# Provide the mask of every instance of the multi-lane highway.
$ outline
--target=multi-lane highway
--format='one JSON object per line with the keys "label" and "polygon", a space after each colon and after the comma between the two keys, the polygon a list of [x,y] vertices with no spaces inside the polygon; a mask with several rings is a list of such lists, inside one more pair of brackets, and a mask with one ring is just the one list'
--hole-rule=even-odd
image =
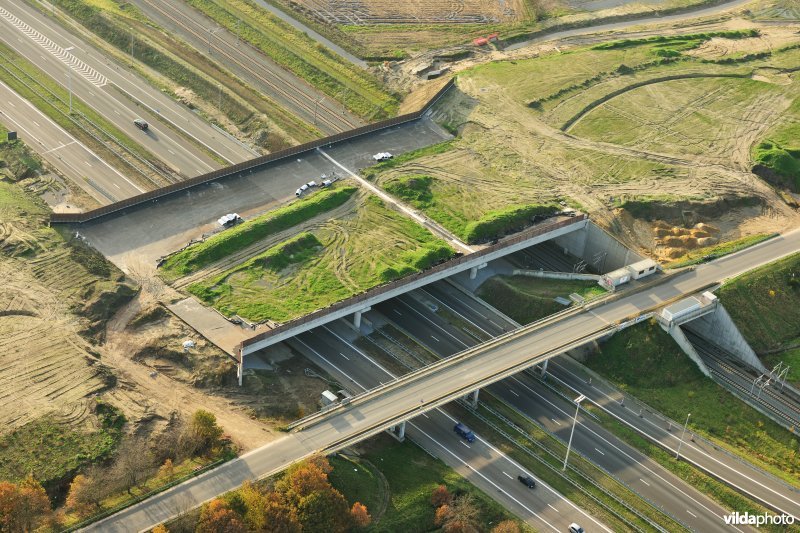
{"label": "multi-lane highway", "polygon": [[[529,472],[478,435],[476,442],[468,443],[454,434],[453,427],[458,421],[441,409],[435,409],[413,420],[406,428],[406,434],[422,447],[445,462],[510,510],[540,531],[566,531],[571,522],[577,522],[593,530],[608,529],[537,478],[537,489],[530,490],[516,479],[518,474],[530,475]],[[341,321],[300,335],[291,344],[354,392],[360,392],[396,378],[395,374],[346,339],[353,333]]]}
{"label": "multi-lane highway", "polygon": [[[23,2],[6,3],[0,9],[0,26],[4,43],[37,66],[57,82],[67,88],[71,85],[75,97],[91,105],[93,109],[164,162],[175,174],[186,177],[202,174],[221,166],[205,152],[213,152],[232,163],[251,159],[255,154],[252,150],[223,134],[185,107],[160,92],[145,80],[110,60],[86,41],[67,31],[54,21]],[[134,127],[133,119],[142,117],[152,125],[146,134]]]}
{"label": "multi-lane highway", "polygon": [[90,196],[103,205],[144,192],[143,188],[127,178],[100,158],[96,154],[6,85],[0,82],[0,121],[7,129],[18,132],[18,137]]}
{"label": "multi-lane highway", "polygon": [[[604,429],[590,418],[580,414],[572,443],[572,448],[623,482],[631,489],[694,531],[722,531],[727,529],[722,517],[729,513],[716,503]],[[518,326],[499,313],[446,282],[439,282],[428,287],[413,297],[406,297],[387,302],[381,312],[434,353],[446,357]],[[565,442],[569,439],[574,407],[560,395],[527,374],[519,374],[487,387],[488,392],[501,399]],[[449,323],[431,309],[428,302],[448,311],[466,324],[467,328]]]}
{"label": "multi-lane highway", "polygon": [[276,63],[263,53],[244,42],[235,35],[183,2],[168,2],[149,0],[135,0],[136,4],[151,18],[178,35],[199,50],[220,62],[248,83],[262,91],[284,107],[329,135],[364,125],[363,121],[348,111],[340,104]]}
{"label": "multi-lane highway", "polygon": [[[583,311],[529,327],[451,358],[447,364],[437,365],[405,377],[384,388],[354,399],[347,406],[332,411],[314,423],[308,423],[298,431],[254,451],[241,458],[138,504],[98,524],[107,531],[139,530],[153,525],[240,484],[244,476],[261,477],[275,472],[311,454],[349,444],[380,431],[402,419],[413,418],[463,394],[477,384],[486,385],[505,377],[508,373],[542,359],[549,354],[555,355],[620,321],[734,276],[800,249],[800,231],[794,231],[670,278],[659,284]],[[776,508],[800,517],[800,504],[794,494],[785,494],[785,486],[775,489],[745,473],[743,477],[749,485],[758,487],[781,503]],[[708,453],[686,442],[684,448],[701,455]],[[726,479],[736,473],[727,470]],[[665,439],[674,437],[670,432]]]}

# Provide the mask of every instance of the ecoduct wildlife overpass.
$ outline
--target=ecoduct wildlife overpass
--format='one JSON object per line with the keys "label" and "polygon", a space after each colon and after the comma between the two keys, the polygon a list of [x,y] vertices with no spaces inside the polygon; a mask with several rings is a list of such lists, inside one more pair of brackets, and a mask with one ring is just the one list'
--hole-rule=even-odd
{"label": "ecoduct wildlife overpass", "polygon": [[[800,249],[800,231],[795,231],[740,252],[674,275],[662,277],[634,292],[615,294],[588,306],[571,309],[497,338],[357,396],[345,404],[299,421],[292,433],[205,474],[152,497],[91,526],[90,530],[109,532],[145,530],[239,486],[242,482],[271,475],[311,455],[340,449],[406,421],[436,407],[591,340],[606,335],[689,295],[698,294],[720,282]],[[774,510],[800,516],[800,502],[790,498],[782,498]],[[752,481],[732,470],[728,475],[741,486],[752,486]]]}
{"label": "ecoduct wildlife overpass", "polygon": [[467,255],[461,256],[423,271],[377,287],[266,331],[242,342],[237,348],[239,385],[241,385],[245,358],[249,355],[277,343],[291,338],[297,335],[341,318],[352,315],[355,328],[360,327],[362,314],[370,310],[372,306],[434,282],[465,271],[470,271],[470,277],[474,278],[479,270],[494,260],[539,243],[566,235],[586,228],[589,223],[587,215],[574,213],[572,217],[562,217],[550,219],[492,245]]}

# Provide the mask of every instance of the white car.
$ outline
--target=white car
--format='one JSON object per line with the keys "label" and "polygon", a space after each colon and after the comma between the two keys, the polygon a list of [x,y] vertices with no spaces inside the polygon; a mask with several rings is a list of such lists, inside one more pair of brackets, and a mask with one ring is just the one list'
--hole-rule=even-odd
{"label": "white car", "polygon": [[379,162],[388,160],[393,158],[392,154],[388,152],[380,152],[372,156],[374,160]]}
{"label": "white car", "polygon": [[329,179],[326,179],[322,181],[320,187],[323,188],[331,185],[332,183],[333,182]]}
{"label": "white car", "polygon": [[298,188],[295,193],[297,197],[300,197],[302,195],[303,191],[299,188]]}
{"label": "white car", "polygon": [[585,531],[582,527],[575,523],[571,523],[569,527],[569,532],[572,533],[585,533]]}
{"label": "white car", "polygon": [[218,219],[218,224],[223,227],[230,227],[242,222],[242,218],[236,213],[231,213],[223,216]]}
{"label": "white car", "polygon": [[309,187],[316,187],[317,185],[317,183],[313,180],[305,184]]}

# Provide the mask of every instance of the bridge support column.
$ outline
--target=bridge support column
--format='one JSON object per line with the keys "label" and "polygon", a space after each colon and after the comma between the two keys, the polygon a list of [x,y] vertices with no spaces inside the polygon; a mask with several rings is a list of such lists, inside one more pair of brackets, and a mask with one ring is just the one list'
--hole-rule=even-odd
{"label": "bridge support column", "polygon": [[482,264],[471,268],[469,272],[469,279],[476,279],[478,270],[486,267],[488,263],[484,263]]}
{"label": "bridge support column", "polygon": [[360,329],[361,323],[362,314],[367,312],[371,310],[371,306],[366,308],[362,309],[354,313],[353,318],[353,324],[356,329]]}
{"label": "bridge support column", "polygon": [[544,377],[546,376],[549,360],[550,359],[547,359],[539,366],[540,370],[541,376]]}
{"label": "bridge support column", "polygon": [[398,425],[390,427],[388,431],[392,436],[400,442],[403,442],[405,437],[405,432],[406,422],[404,421]]}
{"label": "bridge support column", "polygon": [[244,359],[244,355],[240,350],[239,355],[239,361],[237,364],[237,374],[238,386],[242,387],[243,379],[243,369]]}
{"label": "bridge support column", "polygon": [[469,407],[476,410],[478,406],[479,392],[480,389],[476,389],[464,396],[464,400],[468,403]]}

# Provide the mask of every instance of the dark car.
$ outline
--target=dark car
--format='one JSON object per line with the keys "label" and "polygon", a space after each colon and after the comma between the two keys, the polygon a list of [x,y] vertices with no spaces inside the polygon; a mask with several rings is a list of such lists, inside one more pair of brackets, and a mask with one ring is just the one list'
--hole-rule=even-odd
{"label": "dark car", "polygon": [[454,427],[454,430],[459,436],[463,438],[467,441],[471,443],[475,441],[475,434],[466,426],[462,423],[458,422]]}
{"label": "dark car", "polygon": [[531,476],[527,475],[518,475],[518,480],[523,484],[529,488],[532,489],[536,487],[536,485],[535,481]]}
{"label": "dark car", "polygon": [[147,131],[149,127],[148,123],[145,120],[138,118],[134,120],[134,125],[135,123],[136,127],[144,131]]}

